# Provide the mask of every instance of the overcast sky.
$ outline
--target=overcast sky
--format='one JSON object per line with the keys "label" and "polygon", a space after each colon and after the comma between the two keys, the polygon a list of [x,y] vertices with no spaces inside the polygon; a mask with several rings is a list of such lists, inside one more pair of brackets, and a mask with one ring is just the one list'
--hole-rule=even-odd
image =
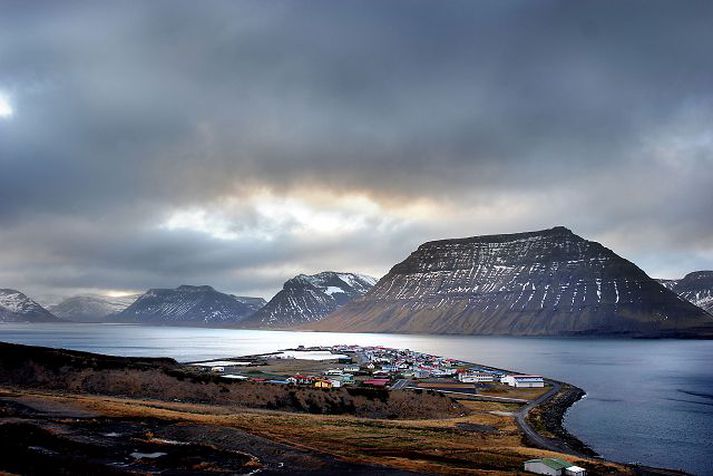
{"label": "overcast sky", "polygon": [[0,286],[20,289],[44,302],[75,293],[140,290],[189,284],[209,284],[224,291],[269,297],[293,274],[333,270],[365,272],[379,277],[425,240],[566,226],[584,237],[601,242],[655,276],[675,277],[713,265],[713,1],[597,1],[245,1],[49,2],[0,0]]}

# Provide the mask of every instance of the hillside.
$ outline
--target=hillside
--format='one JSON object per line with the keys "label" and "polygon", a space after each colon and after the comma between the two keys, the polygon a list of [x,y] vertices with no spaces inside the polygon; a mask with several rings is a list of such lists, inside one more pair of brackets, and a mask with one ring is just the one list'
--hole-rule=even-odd
{"label": "hillside", "polygon": [[13,289],[0,289],[0,322],[60,322],[59,319],[39,304],[21,292]]}
{"label": "hillside", "polygon": [[260,328],[284,328],[318,321],[336,309],[357,297],[364,295],[376,283],[376,279],[369,276],[352,273],[321,272],[313,275],[307,275],[301,274],[285,282],[282,290],[275,295],[266,305],[252,316],[241,323],[241,326]]}
{"label": "hillside", "polygon": [[198,286],[182,285],[175,289],[151,289],[141,296],[125,310],[116,315],[116,320],[123,322],[131,322],[164,325],[228,325],[237,323],[249,316],[265,304],[264,299],[260,298],[235,296],[219,292],[209,286]]}
{"label": "hillside", "polygon": [[681,336],[712,335],[713,317],[682,299],[648,276],[639,268],[598,243],[581,238],[562,226],[541,231],[434,241],[423,244],[404,261],[396,265],[364,296],[349,303],[320,322],[310,325],[311,329],[335,331],[508,335],[589,335],[596,334],[638,336]]}
{"label": "hillside", "polygon": [[679,280],[663,279],[657,280],[663,285],[685,299],[710,313],[713,313],[713,271],[698,271],[687,274],[684,278]]}
{"label": "hillside", "polygon": [[128,296],[113,297],[97,295],[91,295],[75,296],[68,298],[57,304],[49,307],[49,311],[60,318],[65,320],[77,322],[99,322],[114,314],[121,312],[132,304],[141,294],[126,295]]}

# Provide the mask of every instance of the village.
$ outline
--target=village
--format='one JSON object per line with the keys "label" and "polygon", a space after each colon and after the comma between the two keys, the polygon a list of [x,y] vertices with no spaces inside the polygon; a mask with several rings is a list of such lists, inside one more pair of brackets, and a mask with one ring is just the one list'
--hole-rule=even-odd
{"label": "village", "polygon": [[497,391],[508,394],[505,386],[515,389],[544,388],[546,384],[543,376],[513,374],[498,369],[416,351],[378,346],[337,345],[333,346],[306,347],[302,346],[277,352],[236,358],[192,363],[191,365],[228,379],[284,385],[311,386],[319,388],[337,388],[345,386],[356,386],[393,389],[420,388],[449,392],[473,394],[483,391]]}
{"label": "village", "polygon": [[[551,390],[552,384],[541,375],[521,374],[478,364],[407,349],[399,349],[380,346],[335,345],[308,347],[302,346],[270,353],[218,360],[195,362],[187,364],[204,372],[213,374],[225,379],[280,385],[302,386],[329,389],[345,387],[358,387],[389,390],[419,389],[439,392],[458,398],[503,402],[525,405],[543,396]],[[530,473],[550,475],[586,476],[585,469],[557,458],[540,458],[523,461],[523,469]]]}

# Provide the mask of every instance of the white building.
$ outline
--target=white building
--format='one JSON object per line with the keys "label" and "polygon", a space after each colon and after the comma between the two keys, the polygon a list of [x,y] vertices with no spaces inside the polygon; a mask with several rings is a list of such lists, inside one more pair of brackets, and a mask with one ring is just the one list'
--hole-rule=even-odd
{"label": "white building", "polygon": [[[568,462],[557,458],[543,458],[537,459],[529,460],[524,463],[524,470],[532,473],[544,475],[555,476],[569,475],[576,476],[586,476],[586,471],[582,468],[575,466]],[[576,471],[579,470],[584,472],[567,473],[567,470],[571,468]]]}
{"label": "white building", "polygon": [[501,382],[510,386],[518,388],[540,388],[544,387],[544,380],[542,376],[536,375],[507,375],[501,378]]}
{"label": "white building", "polygon": [[586,476],[586,471],[584,468],[576,466],[573,465],[566,468],[565,467],[564,474],[567,476]]}
{"label": "white building", "polygon": [[492,374],[485,373],[479,372],[465,372],[458,374],[458,381],[465,383],[472,383],[493,382],[494,378]]}

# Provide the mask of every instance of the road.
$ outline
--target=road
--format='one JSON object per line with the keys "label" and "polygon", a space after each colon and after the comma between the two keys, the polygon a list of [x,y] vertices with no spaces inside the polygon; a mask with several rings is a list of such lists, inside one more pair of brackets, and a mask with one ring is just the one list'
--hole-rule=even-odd
{"label": "road", "polygon": [[[546,438],[535,431],[527,422],[526,418],[530,411],[537,406],[543,404],[557,394],[561,388],[561,383],[554,381],[547,381],[553,387],[547,392],[534,400],[530,401],[514,398],[488,396],[443,390],[433,389],[445,394],[449,394],[455,398],[486,401],[491,401],[524,404],[514,415],[518,426],[527,437],[533,446],[543,449],[570,454],[579,457],[590,457],[573,450],[567,446],[560,440]],[[400,384],[403,380],[398,380],[393,388],[397,388],[396,385]],[[398,388],[404,388],[404,383]],[[415,389],[419,387],[408,387]]]}
{"label": "road", "polygon": [[554,381],[548,381],[553,387],[546,393],[520,408],[515,414],[517,424],[533,445],[543,449],[570,454],[579,457],[587,458],[592,456],[583,454],[570,448],[562,440],[546,438],[535,431],[527,422],[526,417],[533,408],[546,402],[559,392],[561,388],[561,383]]}
{"label": "road", "polygon": [[410,380],[406,379],[398,379],[391,387],[392,390],[397,390],[404,389],[410,382]]}

